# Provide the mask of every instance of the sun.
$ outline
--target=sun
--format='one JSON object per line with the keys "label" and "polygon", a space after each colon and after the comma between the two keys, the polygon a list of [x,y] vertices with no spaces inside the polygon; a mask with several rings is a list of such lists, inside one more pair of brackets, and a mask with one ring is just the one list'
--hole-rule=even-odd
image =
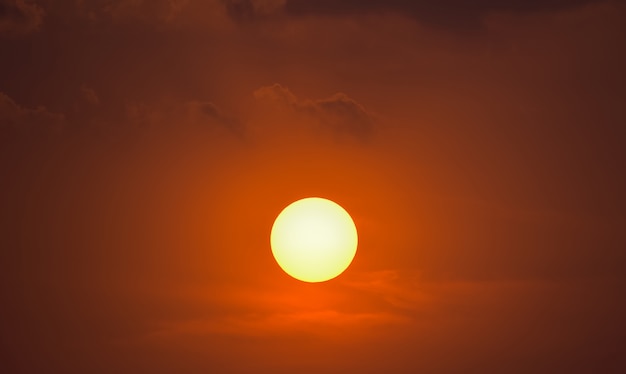
{"label": "sun", "polygon": [[289,275],[304,282],[321,282],[333,279],[345,271],[352,261],[356,253],[358,241],[357,229],[351,217],[346,210],[336,203],[327,199],[316,197],[312,197],[296,201],[289,205],[278,215],[271,230],[270,241],[273,255],[280,267]]}

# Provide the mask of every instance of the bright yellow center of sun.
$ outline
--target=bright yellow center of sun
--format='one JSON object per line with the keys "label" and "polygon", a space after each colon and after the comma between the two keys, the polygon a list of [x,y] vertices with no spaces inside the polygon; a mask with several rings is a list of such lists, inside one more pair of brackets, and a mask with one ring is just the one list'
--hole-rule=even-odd
{"label": "bright yellow center of sun", "polygon": [[272,228],[270,240],[273,255],[280,266],[286,273],[295,278],[307,282],[323,282],[336,277],[344,271],[351,263],[356,253],[358,240],[356,227],[350,215],[339,205],[329,200],[315,197],[296,201],[285,208],[277,217]]}

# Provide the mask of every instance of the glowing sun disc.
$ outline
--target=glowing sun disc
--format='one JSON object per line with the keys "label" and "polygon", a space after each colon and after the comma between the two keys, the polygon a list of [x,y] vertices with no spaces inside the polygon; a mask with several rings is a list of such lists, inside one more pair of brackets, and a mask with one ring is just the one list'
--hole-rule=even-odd
{"label": "glowing sun disc", "polygon": [[356,254],[358,239],[356,227],[351,217],[346,210],[331,200],[315,197],[299,200],[289,205],[278,215],[271,230],[270,241],[273,255],[280,267],[289,275],[299,280],[307,282],[322,282],[335,278],[347,269]]}

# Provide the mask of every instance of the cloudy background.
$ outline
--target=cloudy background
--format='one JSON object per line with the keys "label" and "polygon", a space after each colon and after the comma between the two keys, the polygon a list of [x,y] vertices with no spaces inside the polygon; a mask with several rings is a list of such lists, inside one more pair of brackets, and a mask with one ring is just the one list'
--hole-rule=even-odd
{"label": "cloudy background", "polygon": [[[349,373],[529,373],[622,373],[626,367],[626,277],[626,105],[626,5],[621,1],[465,1],[145,0],[0,0],[0,357],[8,373],[128,373]],[[303,284],[284,275],[271,256],[268,234],[275,216],[290,202],[306,196],[323,196],[337,201],[353,215],[361,240],[355,263],[340,277],[325,284]]]}

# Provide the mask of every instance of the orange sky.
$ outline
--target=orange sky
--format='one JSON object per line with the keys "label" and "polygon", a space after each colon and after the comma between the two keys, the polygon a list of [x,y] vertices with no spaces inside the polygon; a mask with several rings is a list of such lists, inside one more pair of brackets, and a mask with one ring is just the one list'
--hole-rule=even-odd
{"label": "orange sky", "polygon": [[[623,373],[626,369],[625,279],[626,255],[626,109],[626,8],[622,1],[442,1],[214,0],[102,1],[0,0],[0,359],[7,373],[586,373]],[[287,204],[312,195],[338,201],[353,217],[359,232],[359,248],[353,263],[342,276],[323,284],[304,284],[285,275],[271,256],[268,238],[273,220]]]}

